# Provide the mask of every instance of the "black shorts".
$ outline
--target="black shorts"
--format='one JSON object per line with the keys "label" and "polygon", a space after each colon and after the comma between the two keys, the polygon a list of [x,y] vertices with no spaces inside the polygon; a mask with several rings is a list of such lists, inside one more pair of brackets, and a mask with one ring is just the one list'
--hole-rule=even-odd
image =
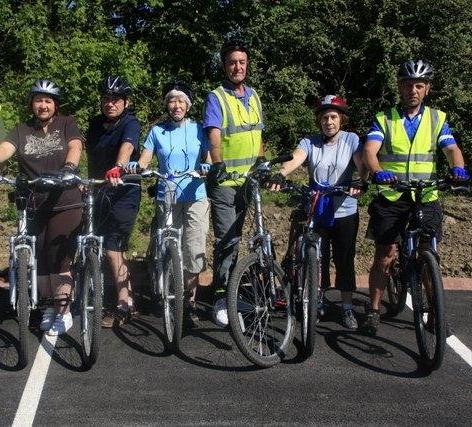
{"label": "black shorts", "polygon": [[[414,203],[409,194],[403,194],[399,200],[393,202],[380,195],[373,200],[369,206],[368,210],[370,217],[367,233],[367,237],[374,239],[376,244],[389,245],[397,242],[405,230],[413,211]],[[431,233],[435,233],[438,243],[441,239],[442,233],[442,208],[440,202],[437,200],[423,205],[423,224]]]}
{"label": "black shorts", "polygon": [[36,211],[30,216],[28,224],[28,232],[36,237],[37,271],[38,275],[44,275],[64,273],[70,271],[76,247],[76,237],[80,232],[82,220],[82,208],[74,208],[72,209],[57,211]]}
{"label": "black shorts", "polygon": [[97,192],[94,206],[96,233],[104,238],[104,249],[112,251],[121,252],[128,250],[128,243],[130,235],[138,213],[141,197],[141,191],[140,187],[118,187],[117,189],[103,188]]}

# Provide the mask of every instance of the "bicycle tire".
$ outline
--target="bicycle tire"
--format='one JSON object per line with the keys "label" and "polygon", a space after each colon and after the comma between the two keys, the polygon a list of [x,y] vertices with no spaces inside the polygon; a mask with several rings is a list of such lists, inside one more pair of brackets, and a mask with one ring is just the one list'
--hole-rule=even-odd
{"label": "bicycle tire", "polygon": [[163,292],[164,324],[164,340],[167,350],[175,352],[179,350],[183,329],[183,309],[184,289],[183,274],[178,249],[175,242],[169,242],[164,256],[163,265]]}
{"label": "bicycle tire", "polygon": [[301,335],[303,352],[305,357],[309,357],[314,353],[316,330],[318,303],[318,290],[320,283],[320,263],[317,254],[316,248],[312,246],[308,246],[304,263],[303,291],[302,296],[302,305]]}
{"label": "bicycle tire", "polygon": [[[270,307],[270,284],[268,267],[260,264],[259,254],[253,253],[239,259],[230,277],[227,292],[227,304],[229,325],[235,343],[244,356],[255,365],[264,368],[273,366],[281,361],[286,355],[294,334],[294,318],[292,309],[290,284],[286,280],[281,267],[277,262],[273,262],[275,284],[279,299]],[[266,327],[272,327],[271,331],[266,331]],[[251,329],[254,324],[254,333]]]}
{"label": "bicycle tire", "polygon": [[103,287],[102,276],[100,270],[100,263],[98,255],[92,248],[86,255],[85,264],[80,267],[82,272],[80,288],[80,307],[82,348],[84,357],[84,366],[88,368],[92,367],[98,359],[100,343],[102,312],[103,296]]}
{"label": "bicycle tire", "polygon": [[[438,262],[435,255],[428,249],[419,255],[417,262],[415,277],[416,281],[412,289],[412,296],[414,316],[414,321],[417,343],[421,359],[423,366],[431,370],[436,370],[441,366],[444,355],[446,343],[446,326],[444,308],[444,296],[442,279]],[[429,276],[431,285],[429,298],[425,280]]]}
{"label": "bicycle tire", "polygon": [[28,249],[22,248],[17,251],[16,270],[16,284],[17,298],[16,305],[18,319],[19,333],[18,339],[19,343],[18,354],[18,366],[22,368],[26,367],[28,363],[29,352],[28,339],[30,312],[29,285],[29,274],[28,270],[29,258],[30,255]]}
{"label": "bicycle tire", "polygon": [[156,229],[157,227],[154,221],[151,225],[150,237],[150,241],[148,246],[146,258],[147,258],[147,268],[148,274],[150,281],[150,295],[152,300],[156,302],[160,300],[161,296],[159,290],[158,277],[159,279],[159,268],[155,256],[157,249],[158,251],[157,244]]}
{"label": "bicycle tire", "polygon": [[388,301],[387,315],[391,317],[395,317],[403,312],[406,304],[407,293],[408,289],[407,283],[403,280],[401,266],[401,260],[397,257],[390,271],[389,279],[386,286]]}

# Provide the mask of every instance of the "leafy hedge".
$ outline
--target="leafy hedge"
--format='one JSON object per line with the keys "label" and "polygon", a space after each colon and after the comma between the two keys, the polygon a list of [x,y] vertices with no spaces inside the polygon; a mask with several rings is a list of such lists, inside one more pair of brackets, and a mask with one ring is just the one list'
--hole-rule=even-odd
{"label": "leafy hedge", "polygon": [[217,54],[223,36],[238,27],[252,40],[250,83],[261,93],[266,116],[266,138],[272,150],[289,151],[300,137],[315,130],[311,105],[315,97],[327,93],[339,93],[347,98],[351,106],[351,127],[362,134],[366,132],[375,112],[397,101],[395,73],[399,62],[412,57],[426,58],[435,65],[436,75],[430,104],[448,112],[450,123],[470,162],[472,158],[472,92],[469,87],[472,82],[472,33],[469,28],[472,17],[472,3],[466,0],[441,0],[434,2],[423,0],[192,0],[176,1],[76,0],[22,1],[0,0],[0,94],[1,114],[8,128],[27,116],[27,93],[34,79],[44,77],[58,81],[64,92],[64,111],[75,115],[84,131],[89,118],[98,110],[98,81],[109,73],[124,74],[135,88],[134,107],[139,117],[147,126],[162,113],[161,86],[172,77],[179,76],[192,82],[199,97],[192,113],[198,120],[206,92],[218,84],[222,76]]}

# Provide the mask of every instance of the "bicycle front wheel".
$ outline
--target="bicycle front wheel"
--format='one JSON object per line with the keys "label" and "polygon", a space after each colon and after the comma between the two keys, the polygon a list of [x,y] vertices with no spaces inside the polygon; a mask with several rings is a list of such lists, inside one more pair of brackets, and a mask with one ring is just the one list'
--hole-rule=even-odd
{"label": "bicycle front wheel", "polygon": [[16,304],[19,329],[19,359],[18,363],[19,367],[25,367],[28,363],[28,336],[29,328],[30,310],[29,287],[30,281],[28,263],[29,265],[29,252],[27,248],[18,249],[16,264],[16,279],[17,299]]}
{"label": "bicycle front wheel", "polygon": [[86,257],[85,265],[81,266],[82,278],[80,293],[80,306],[81,326],[82,346],[84,357],[85,366],[89,368],[96,362],[99,352],[99,345],[101,329],[102,306],[103,300],[103,286],[99,258],[97,253],[91,250]]}
{"label": "bicycle front wheel", "polygon": [[304,271],[302,301],[301,338],[302,338],[303,352],[306,357],[310,357],[314,351],[317,317],[318,290],[320,283],[320,266],[319,259],[317,255],[317,251],[315,247],[309,246],[306,252],[306,256],[304,264]]}
{"label": "bicycle front wheel", "polygon": [[415,277],[417,282],[412,287],[412,296],[414,315],[414,320],[417,342],[421,358],[425,367],[432,370],[438,369],[441,365],[445,351],[446,339],[446,330],[444,308],[444,296],[442,279],[439,266],[436,257],[431,251],[428,250],[421,253],[418,258]]}
{"label": "bicycle front wheel", "polygon": [[274,365],[281,361],[286,355],[293,336],[294,322],[290,293],[290,287],[279,264],[274,261],[273,268],[275,296],[270,282],[270,270],[268,266],[262,265],[258,254],[254,253],[240,259],[236,265],[230,278],[227,291],[227,298],[228,320],[235,343],[246,358],[259,367],[266,368]]}
{"label": "bicycle front wheel", "polygon": [[166,349],[173,351],[178,351],[182,337],[183,325],[183,305],[184,289],[183,276],[178,249],[175,242],[169,242],[166,251],[163,262],[163,295],[164,317],[164,334]]}

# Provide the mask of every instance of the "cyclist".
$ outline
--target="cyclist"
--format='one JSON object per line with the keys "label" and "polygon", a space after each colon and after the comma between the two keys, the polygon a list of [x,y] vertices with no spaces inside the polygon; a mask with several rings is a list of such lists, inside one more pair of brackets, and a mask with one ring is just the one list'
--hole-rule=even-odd
{"label": "cyclist", "polygon": [[[73,283],[70,270],[75,248],[76,238],[82,220],[82,202],[80,192],[77,188],[51,190],[35,188],[29,200],[29,216],[28,232],[37,237],[36,244],[38,286],[41,298],[54,298],[54,308],[50,307],[45,310],[39,328],[51,335],[61,335],[72,327],[73,321],[69,308],[71,288]],[[29,105],[33,114],[32,118],[26,122],[17,125],[0,144],[0,163],[4,162],[15,154],[18,162],[19,173],[33,179],[45,173],[69,172],[77,170],[82,149],[82,137],[73,116],[64,116],[59,113],[60,89],[52,80],[40,79],[35,82],[29,93]]]}
{"label": "cyclist", "polygon": [[[378,195],[369,205],[370,220],[368,230],[375,240],[376,247],[373,265],[369,277],[371,304],[363,329],[366,334],[375,335],[380,321],[380,303],[389,273],[389,269],[396,257],[396,249],[395,242],[406,227],[412,205],[412,194],[395,192],[387,185],[398,180],[420,179],[431,180],[436,178],[436,161],[435,156],[437,147],[441,148],[449,163],[451,177],[456,180],[468,180],[470,174],[465,170],[463,157],[446,120],[446,113],[426,106],[425,102],[431,90],[431,82],[433,78],[433,66],[424,60],[409,60],[400,65],[398,72],[398,86],[400,97],[400,104],[377,114],[374,122],[368,134],[364,150],[364,161],[378,187]],[[423,208],[425,224],[437,233],[437,240],[441,239],[442,210],[438,198],[437,191],[426,191],[423,198],[425,204]]]}
{"label": "cyclist", "polygon": [[[333,95],[327,95],[319,100],[315,109],[316,121],[321,133],[302,139],[293,153],[293,159],[283,164],[279,173],[274,175],[269,183],[271,190],[278,190],[285,181],[285,177],[308,160],[308,169],[310,186],[315,189],[319,184],[330,185],[343,185],[351,182],[353,174],[356,168],[362,178],[366,177],[366,171],[362,161],[362,148],[358,137],[355,133],[343,131],[342,127],[347,124],[348,105],[343,98]],[[322,237],[331,241],[336,272],[335,287],[341,291],[343,312],[342,317],[342,322],[345,327],[351,329],[357,329],[358,325],[353,309],[352,300],[352,294],[356,287],[356,282],[354,262],[356,242],[359,220],[357,200],[361,190],[350,188],[350,195],[326,195],[319,202],[323,209],[318,209],[317,214]],[[292,215],[294,222],[293,227],[297,227],[298,220],[306,220],[306,214],[302,207],[300,212],[295,211]],[[293,244],[295,230],[291,231]],[[289,252],[293,249],[289,243]],[[322,282],[327,280],[323,277]]]}
{"label": "cyclist", "polygon": [[[138,162],[129,162],[127,169],[130,173],[135,173],[138,166],[144,170],[150,164],[153,154],[157,156],[160,174],[182,172],[189,170],[199,170],[202,162],[208,160],[208,142],[203,130],[202,125],[186,117],[194,101],[193,91],[188,84],[182,81],[177,80],[169,83],[164,87],[163,96],[164,105],[167,111],[167,119],[153,126],[150,131],[144,144],[144,149]],[[182,243],[184,278],[186,290],[185,300],[186,312],[190,321],[198,321],[195,309],[196,291],[200,274],[206,267],[206,238],[209,226],[209,205],[203,178],[183,177],[176,181],[176,203],[173,207],[172,218],[175,227],[183,227]],[[159,179],[156,190],[156,215],[157,223],[164,225],[166,221],[164,199],[169,183]]]}
{"label": "cyclist", "polygon": [[117,305],[116,310],[106,312],[102,321],[102,327],[112,327],[116,321],[120,324],[128,320],[135,309],[132,297],[129,270],[124,254],[128,247],[128,242],[139,208],[141,197],[141,188],[138,184],[118,186],[122,172],[130,160],[137,160],[139,156],[139,140],[141,125],[129,108],[130,102],[129,98],[132,91],[127,81],[122,76],[108,76],[102,82],[100,87],[101,99],[101,113],[90,122],[86,139],[86,146],[88,157],[89,177],[109,180],[112,186],[102,188],[97,192],[95,213],[96,213],[97,234],[104,236],[104,249],[111,271],[117,294]]}
{"label": "cyclist", "polygon": [[208,95],[205,104],[203,126],[209,137],[211,159],[213,164],[208,177],[208,189],[211,200],[212,218],[215,237],[213,275],[213,286],[216,290],[216,300],[214,308],[214,317],[217,324],[225,327],[228,323],[226,301],[224,295],[228,279],[237,259],[238,248],[246,211],[246,200],[249,200],[243,178],[239,180],[224,181],[228,172],[244,173],[250,170],[263,155],[262,133],[263,125],[263,117],[260,99],[255,90],[245,84],[249,62],[249,47],[243,40],[229,39],[223,45],[220,51],[220,57],[225,73],[225,81]]}

